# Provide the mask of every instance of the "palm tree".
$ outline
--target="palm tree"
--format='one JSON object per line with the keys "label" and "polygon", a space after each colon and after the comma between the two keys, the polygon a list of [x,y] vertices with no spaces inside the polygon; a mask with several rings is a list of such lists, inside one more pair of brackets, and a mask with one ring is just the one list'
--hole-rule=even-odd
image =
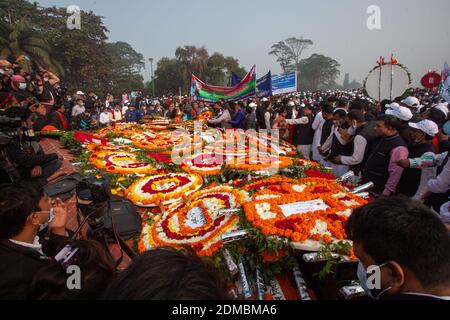
{"label": "palm tree", "polygon": [[[51,48],[47,41],[40,37],[37,31],[32,28],[25,19],[25,17],[19,21],[12,23],[2,22],[0,26],[0,47],[2,48],[0,52],[0,58],[6,59],[10,56],[20,57],[20,55],[24,55],[37,64],[58,74],[64,74],[64,70],[60,64],[50,56]],[[23,60],[18,63],[25,71],[30,72],[32,68],[31,62],[27,60]]]}

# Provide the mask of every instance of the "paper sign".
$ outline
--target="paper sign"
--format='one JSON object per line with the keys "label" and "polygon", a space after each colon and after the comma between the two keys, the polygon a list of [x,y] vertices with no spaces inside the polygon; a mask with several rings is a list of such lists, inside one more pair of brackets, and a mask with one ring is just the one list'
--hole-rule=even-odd
{"label": "paper sign", "polygon": [[290,215],[302,214],[315,211],[325,210],[329,208],[329,206],[324,203],[323,200],[313,200],[315,201],[310,201],[293,203],[279,206],[282,211],[286,218],[287,217],[292,216]]}
{"label": "paper sign", "polygon": [[199,207],[194,207],[194,208],[189,211],[188,210],[187,216],[186,225],[193,229],[201,227],[205,225],[206,221],[201,208]]}

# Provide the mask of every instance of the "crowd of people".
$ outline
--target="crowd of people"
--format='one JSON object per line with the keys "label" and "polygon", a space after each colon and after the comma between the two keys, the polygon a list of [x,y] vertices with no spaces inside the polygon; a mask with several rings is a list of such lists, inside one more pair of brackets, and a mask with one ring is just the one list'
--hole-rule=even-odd
{"label": "crowd of people", "polygon": [[[295,145],[304,158],[320,162],[339,176],[351,170],[360,183],[372,182],[375,201],[354,211],[347,226],[347,233],[355,243],[355,253],[361,261],[359,275],[363,280],[370,265],[378,265],[382,270],[382,289],[378,292],[367,291],[371,297],[450,298],[450,237],[444,223],[449,223],[450,179],[450,117],[448,105],[431,91],[416,89],[403,97],[377,102],[365,96],[361,90],[304,92],[260,99],[254,98],[234,103],[221,101],[211,104],[178,96],[147,97],[139,90],[123,92],[118,98],[109,93],[101,99],[93,91],[68,93],[61,85],[60,80],[54,73],[42,68],[30,75],[11,61],[0,60],[0,107],[2,116],[20,119],[20,138],[10,142],[3,133],[0,140],[2,159],[0,195],[0,299],[230,299],[223,277],[217,269],[188,250],[177,251],[167,248],[153,250],[133,260],[125,270],[118,271],[112,257],[105,247],[92,240],[70,240],[70,231],[66,229],[67,211],[63,202],[45,195],[42,188],[57,175],[63,159],[56,154],[46,154],[32,133],[40,131],[93,130],[118,123],[141,123],[145,117],[160,117],[176,120],[193,120],[205,111],[213,111],[213,116],[207,124],[225,129],[266,130]],[[81,270],[81,287],[67,288],[67,254]]]}

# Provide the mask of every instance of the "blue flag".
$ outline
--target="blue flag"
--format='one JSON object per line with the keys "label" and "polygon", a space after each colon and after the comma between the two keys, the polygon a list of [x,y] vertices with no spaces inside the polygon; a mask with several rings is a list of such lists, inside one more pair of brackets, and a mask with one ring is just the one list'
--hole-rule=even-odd
{"label": "blue flag", "polygon": [[256,95],[258,98],[262,98],[271,96],[272,94],[272,81],[271,72],[269,71],[266,75],[257,80],[257,84]]}
{"label": "blue flag", "polygon": [[236,75],[233,71],[231,74],[231,85],[232,87],[237,85],[243,80],[241,79],[240,79],[238,75]]}

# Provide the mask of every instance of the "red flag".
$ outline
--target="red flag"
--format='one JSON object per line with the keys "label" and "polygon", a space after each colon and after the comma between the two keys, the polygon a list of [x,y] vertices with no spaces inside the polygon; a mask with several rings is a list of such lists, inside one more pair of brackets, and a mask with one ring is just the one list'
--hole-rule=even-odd
{"label": "red flag", "polygon": [[384,57],[380,57],[380,58],[377,62],[377,64],[381,66],[384,65],[385,65],[385,58]]}
{"label": "red flag", "polygon": [[391,64],[393,65],[397,65],[398,63],[398,61],[394,55],[392,53],[391,60]]}

